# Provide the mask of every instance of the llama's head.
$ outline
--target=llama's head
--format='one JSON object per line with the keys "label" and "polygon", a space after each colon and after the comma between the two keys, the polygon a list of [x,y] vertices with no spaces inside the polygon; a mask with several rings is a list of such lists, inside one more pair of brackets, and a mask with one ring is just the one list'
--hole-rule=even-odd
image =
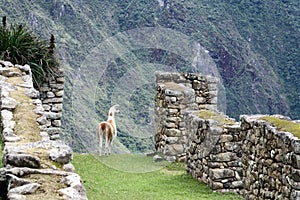
{"label": "llama's head", "polygon": [[118,107],[119,107],[118,103],[117,105],[112,106],[109,111],[109,115],[111,116],[115,114],[113,113],[118,113],[119,111]]}

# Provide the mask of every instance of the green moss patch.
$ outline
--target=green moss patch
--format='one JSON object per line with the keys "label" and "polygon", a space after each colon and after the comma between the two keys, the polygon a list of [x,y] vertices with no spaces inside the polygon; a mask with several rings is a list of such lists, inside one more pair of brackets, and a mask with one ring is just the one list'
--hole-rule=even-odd
{"label": "green moss patch", "polygon": [[210,110],[203,109],[201,110],[194,113],[194,114],[199,117],[203,119],[211,119],[216,121],[220,123],[221,124],[225,124],[232,125],[236,123],[234,122],[236,121],[232,120],[226,116],[214,111]]}
{"label": "green moss patch", "polygon": [[295,122],[278,118],[270,116],[265,116],[258,119],[263,120],[264,120],[269,123],[273,126],[277,127],[277,130],[282,131],[289,132],[293,134],[297,137],[300,138],[300,124],[299,124]]}

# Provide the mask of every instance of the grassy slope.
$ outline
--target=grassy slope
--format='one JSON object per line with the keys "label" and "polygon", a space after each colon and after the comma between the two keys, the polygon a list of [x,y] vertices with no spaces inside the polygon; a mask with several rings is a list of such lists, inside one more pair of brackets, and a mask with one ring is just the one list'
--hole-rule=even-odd
{"label": "grassy slope", "polygon": [[[91,155],[83,155],[75,154],[73,162],[77,172],[81,177],[84,183],[88,196],[89,200],[103,199],[118,200],[137,199],[142,200],[155,199],[153,200],[178,199],[188,199],[190,200],[195,199],[199,200],[204,199],[218,200],[221,199],[226,200],[241,199],[238,195],[230,194],[222,194],[216,193],[209,189],[205,184],[197,182],[188,175],[184,173],[183,168],[178,169],[178,167],[173,168],[167,167],[161,170],[147,173],[131,173],[119,171],[108,167],[100,162]],[[150,157],[145,157],[135,160],[135,165],[144,165],[143,162],[149,162]],[[128,165],[132,165],[134,163],[127,163]],[[119,159],[117,155],[114,159]]]}

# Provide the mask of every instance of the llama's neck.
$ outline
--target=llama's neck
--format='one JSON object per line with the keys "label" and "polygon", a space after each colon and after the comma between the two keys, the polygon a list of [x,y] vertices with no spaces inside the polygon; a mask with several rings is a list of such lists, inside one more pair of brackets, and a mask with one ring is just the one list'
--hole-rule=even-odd
{"label": "llama's neck", "polygon": [[117,130],[115,121],[114,117],[114,113],[112,113],[110,112],[108,116],[107,123],[108,121],[111,125],[112,124],[113,127],[115,131],[115,134],[117,134]]}

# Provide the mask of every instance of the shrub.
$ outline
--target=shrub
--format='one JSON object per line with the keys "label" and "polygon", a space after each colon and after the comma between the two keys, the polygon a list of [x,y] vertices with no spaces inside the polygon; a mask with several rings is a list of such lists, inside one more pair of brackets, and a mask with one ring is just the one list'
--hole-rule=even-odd
{"label": "shrub", "polygon": [[39,87],[46,77],[55,75],[54,70],[58,65],[58,63],[54,55],[54,37],[55,36],[51,35],[50,44],[48,42],[41,39],[33,34],[28,28],[23,25],[12,25],[9,27],[7,27],[6,22],[6,17],[3,17],[2,21],[2,25],[0,28],[0,59],[12,62],[12,63],[21,65],[28,64],[31,66],[34,85],[35,87]]}

